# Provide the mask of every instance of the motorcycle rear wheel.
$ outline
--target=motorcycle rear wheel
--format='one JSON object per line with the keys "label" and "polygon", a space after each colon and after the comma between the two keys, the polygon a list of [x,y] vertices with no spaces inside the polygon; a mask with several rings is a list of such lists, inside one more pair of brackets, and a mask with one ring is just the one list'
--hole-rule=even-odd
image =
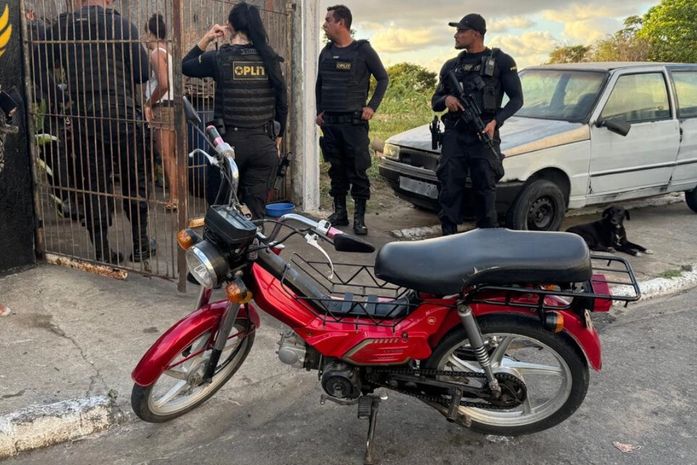
{"label": "motorcycle rear wheel", "polygon": [[131,397],[132,408],[138,417],[147,422],[158,423],[169,421],[195,409],[215,394],[234,374],[244,362],[253,344],[255,334],[253,324],[248,320],[240,319],[236,321],[222,353],[216,370],[209,384],[202,383],[206,363],[211,354],[213,342],[212,337],[217,332],[217,327],[207,328],[187,341],[182,341],[181,349],[169,363],[154,383],[145,387],[134,384]]}
{"label": "motorcycle rear wheel", "polygon": [[[471,429],[482,433],[506,436],[513,436],[538,432],[553,427],[568,418],[583,402],[588,388],[589,380],[588,366],[585,357],[570,337],[562,333],[556,334],[542,328],[536,319],[506,315],[486,317],[478,320],[487,351],[490,355],[493,372],[502,371],[516,376],[525,382],[527,393],[525,401],[516,408],[498,410],[468,406],[459,406],[460,412],[472,418]],[[459,326],[448,334],[435,349],[425,365],[428,369],[483,372],[469,344],[464,328]]]}

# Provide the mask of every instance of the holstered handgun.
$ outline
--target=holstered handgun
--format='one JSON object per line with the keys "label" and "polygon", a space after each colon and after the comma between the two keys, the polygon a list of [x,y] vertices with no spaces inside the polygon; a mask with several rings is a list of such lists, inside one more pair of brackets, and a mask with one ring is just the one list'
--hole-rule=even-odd
{"label": "holstered handgun", "polygon": [[286,176],[289,165],[292,160],[293,156],[291,152],[286,152],[288,153],[283,154],[279,162],[277,170],[277,178],[283,178]]}
{"label": "holstered handgun", "polygon": [[434,114],[434,118],[429,126],[429,129],[431,133],[432,150],[436,150],[441,146],[442,142],[441,143],[442,133],[440,127],[440,121],[438,116]]}

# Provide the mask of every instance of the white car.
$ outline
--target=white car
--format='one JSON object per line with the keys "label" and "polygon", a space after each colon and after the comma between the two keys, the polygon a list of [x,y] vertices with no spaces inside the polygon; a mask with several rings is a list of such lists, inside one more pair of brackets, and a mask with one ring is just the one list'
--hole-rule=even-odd
{"label": "white car", "polygon": [[[506,156],[504,163],[506,174],[497,187],[497,209],[508,227],[516,229],[553,230],[559,229],[567,209],[683,191],[689,207],[697,213],[697,65],[658,63],[581,63],[564,65],[549,65],[527,68],[520,73],[523,88],[525,105],[501,127],[502,151]],[[435,172],[440,151],[432,148],[430,131],[426,125],[393,136],[387,140],[379,171],[399,196],[419,206],[437,210],[438,183]]]}

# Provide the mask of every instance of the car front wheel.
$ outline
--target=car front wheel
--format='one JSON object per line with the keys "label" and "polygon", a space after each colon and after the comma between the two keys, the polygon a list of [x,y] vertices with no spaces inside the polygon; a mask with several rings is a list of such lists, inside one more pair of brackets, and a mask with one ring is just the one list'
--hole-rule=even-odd
{"label": "car front wheel", "polygon": [[533,181],[525,187],[507,213],[506,223],[508,228],[522,230],[555,231],[559,229],[564,218],[566,206],[564,195],[560,189],[554,182],[543,179],[538,179]]}
{"label": "car front wheel", "polygon": [[685,191],[685,199],[688,206],[692,211],[697,213],[697,188],[696,188],[689,191]]}

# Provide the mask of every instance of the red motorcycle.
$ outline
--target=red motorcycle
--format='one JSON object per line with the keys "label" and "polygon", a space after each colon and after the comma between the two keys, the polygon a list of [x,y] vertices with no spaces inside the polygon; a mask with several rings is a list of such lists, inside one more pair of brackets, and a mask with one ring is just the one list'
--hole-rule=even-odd
{"label": "red motorcycle", "polygon": [[[365,463],[373,463],[373,442],[378,406],[387,389],[408,395],[429,404],[450,421],[487,434],[516,435],[542,431],[564,421],[582,404],[589,385],[589,367],[601,369],[601,345],[589,313],[608,311],[613,300],[632,301],[639,299],[639,289],[629,263],[616,257],[591,257],[584,241],[574,234],[487,229],[422,241],[389,243],[379,251],[374,266],[333,264],[327,255],[323,262],[306,260],[296,255],[284,259],[284,241],[296,234],[318,249],[320,239],[332,244],[337,251],[372,252],[373,246],[331,227],[329,223],[290,213],[275,221],[268,236],[242,214],[235,194],[238,176],[231,150],[210,126],[208,131],[219,155],[214,161],[231,187],[227,203],[208,208],[203,236],[187,229],[178,233],[178,244],[185,249],[188,269],[202,287],[195,310],[165,332],[145,354],[133,372],[132,410],[149,423],[169,421],[203,404],[234,375],[250,351],[260,322],[258,311],[264,311],[290,327],[280,338],[278,356],[283,363],[317,372],[323,392],[321,400],[357,406],[359,417],[370,419]],[[226,299],[211,303],[213,288],[224,287]],[[627,284],[625,295],[612,295],[609,284]]]}

